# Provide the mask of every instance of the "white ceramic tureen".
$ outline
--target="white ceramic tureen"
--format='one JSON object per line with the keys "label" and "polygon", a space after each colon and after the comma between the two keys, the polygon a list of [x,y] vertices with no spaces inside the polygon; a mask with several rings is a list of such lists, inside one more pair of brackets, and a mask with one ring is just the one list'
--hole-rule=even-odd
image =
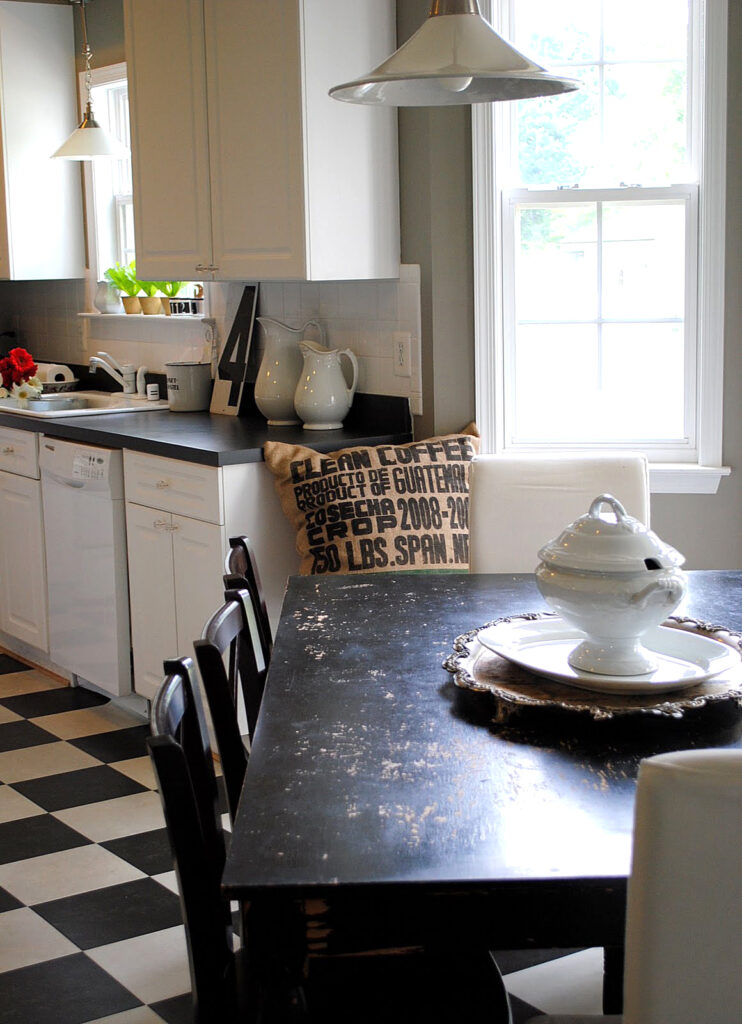
{"label": "white ceramic tureen", "polygon": [[587,514],[582,515],[540,550],[536,577],[540,592],[551,608],[586,636],[567,657],[573,669],[595,673],[617,675],[640,675],[652,672],[657,666],[652,654],[642,645],[642,638],[648,630],[660,624],[682,600],[686,587],[686,576],[679,567],[685,560],[680,553],[662,541],[640,521],[628,515],[619,501],[608,493],[595,498]]}

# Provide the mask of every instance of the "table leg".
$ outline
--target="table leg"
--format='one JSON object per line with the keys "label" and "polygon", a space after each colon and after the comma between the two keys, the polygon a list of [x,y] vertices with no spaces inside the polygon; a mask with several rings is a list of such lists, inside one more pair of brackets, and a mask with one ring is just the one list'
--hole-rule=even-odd
{"label": "table leg", "polygon": [[244,975],[242,979],[243,1000],[248,1024],[298,1024],[308,1018],[303,989],[303,970],[306,952],[301,916],[296,906],[289,902],[254,901],[242,908],[244,953]]}
{"label": "table leg", "polygon": [[622,1014],[623,1006],[624,947],[608,947],[604,948],[603,1004],[603,1013],[608,1014]]}

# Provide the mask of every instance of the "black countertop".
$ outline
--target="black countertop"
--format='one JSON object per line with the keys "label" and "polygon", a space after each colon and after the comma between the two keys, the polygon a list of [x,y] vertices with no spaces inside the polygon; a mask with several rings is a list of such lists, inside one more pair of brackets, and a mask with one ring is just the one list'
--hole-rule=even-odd
{"label": "black countertop", "polygon": [[207,412],[186,413],[165,411],[110,414],[92,416],[43,419],[0,413],[0,425],[80,442],[133,450],[206,465],[221,466],[263,461],[262,446],[268,440],[305,445],[324,453],[348,446],[369,444],[406,443],[412,439],[411,421],[407,399],[394,397],[358,394],[342,428],[338,430],[306,431],[301,426],[270,428],[256,410],[243,416],[213,415]]}

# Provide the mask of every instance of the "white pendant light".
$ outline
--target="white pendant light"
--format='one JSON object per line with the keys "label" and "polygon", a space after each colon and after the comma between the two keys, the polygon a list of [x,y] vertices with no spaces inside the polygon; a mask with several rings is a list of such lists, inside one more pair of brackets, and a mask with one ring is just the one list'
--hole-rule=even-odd
{"label": "white pendant light", "polygon": [[92,52],[88,44],[85,11],[86,0],[70,0],[80,5],[83,46],[83,56],[85,67],[86,109],[79,125],[62,145],[53,153],[51,157],[78,161],[95,159],[120,157],[126,154],[126,149],[99,125],[93,115],[91,99],[91,62]]}
{"label": "white pendant light", "polygon": [[353,103],[399,106],[433,106],[458,105],[546,96],[575,90],[580,87],[577,81],[552,75],[520,53],[498,34],[480,14],[477,0],[432,0],[428,18],[418,31],[389,58],[365,76],[330,89],[330,97]]}

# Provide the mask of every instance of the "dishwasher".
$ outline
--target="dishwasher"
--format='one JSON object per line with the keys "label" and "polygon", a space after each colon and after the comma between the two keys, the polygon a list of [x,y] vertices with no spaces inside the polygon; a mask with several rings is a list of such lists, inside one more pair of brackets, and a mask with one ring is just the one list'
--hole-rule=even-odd
{"label": "dishwasher", "polygon": [[123,469],[122,451],[41,436],[39,457],[46,544],[49,632],[49,656],[55,664],[76,676],[78,681],[119,697],[132,691]]}

